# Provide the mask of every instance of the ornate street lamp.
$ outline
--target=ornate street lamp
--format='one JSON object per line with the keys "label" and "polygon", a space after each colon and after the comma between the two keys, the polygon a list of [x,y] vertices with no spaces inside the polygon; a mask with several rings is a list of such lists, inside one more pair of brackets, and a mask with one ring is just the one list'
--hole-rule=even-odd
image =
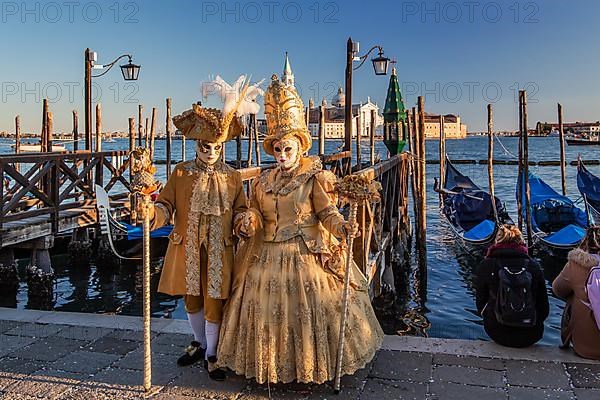
{"label": "ornate street lamp", "polygon": [[[359,51],[359,42],[353,42],[350,37],[347,42],[347,59],[345,75],[345,138],[344,151],[351,151],[352,143],[352,71],[361,67],[367,59],[373,50],[378,49],[379,55],[371,60],[373,64],[374,71],[376,75],[387,75],[390,58],[384,57],[384,51],[382,47],[378,45],[374,46],[363,56],[355,56]],[[346,169],[347,173],[351,173],[351,158],[346,163]],[[353,61],[360,61],[359,66],[353,67]]]}
{"label": "ornate street lamp", "polygon": [[[100,77],[104,75],[121,59],[128,56],[128,63],[120,66],[124,80],[129,81],[134,81],[138,79],[141,66],[132,63],[132,55],[126,54],[120,56],[110,63],[106,65],[97,64],[97,53],[87,48],[85,51],[85,78],[84,82],[85,94],[85,136],[86,150],[91,150],[92,134],[92,78]],[[97,75],[92,75],[92,69],[104,69],[106,70]]]}

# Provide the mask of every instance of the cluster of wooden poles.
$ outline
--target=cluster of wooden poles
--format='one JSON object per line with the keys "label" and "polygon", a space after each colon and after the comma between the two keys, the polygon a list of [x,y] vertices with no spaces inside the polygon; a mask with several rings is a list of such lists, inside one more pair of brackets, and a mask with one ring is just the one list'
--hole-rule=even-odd
{"label": "cluster of wooden poles", "polygon": [[425,139],[425,120],[424,97],[419,95],[417,103],[417,108],[413,107],[407,114],[407,125],[409,148],[413,156],[411,164],[412,173],[411,176],[411,189],[413,197],[413,202],[415,222],[415,246],[420,277],[419,293],[422,300],[426,300],[427,276],[426,212],[426,162]]}
{"label": "cluster of wooden poles", "polygon": [[[519,90],[519,133],[518,176],[524,179],[523,183],[517,187],[517,202],[518,224],[519,229],[523,232],[523,225],[525,222],[527,235],[528,246],[532,245],[531,197],[529,182],[529,160],[527,96],[526,90]],[[488,170],[489,190],[491,198],[494,199],[495,193],[494,185],[493,168],[494,163],[493,156],[494,133],[493,130],[493,108],[492,104],[488,104],[487,108],[488,148],[488,158],[487,162]],[[558,103],[558,109],[561,179],[562,193],[566,196],[566,160],[562,104]],[[445,162],[446,158],[444,124],[443,116],[440,116],[440,139],[439,143],[440,187],[444,188],[446,167]],[[525,190],[525,220],[523,214],[523,187]],[[495,201],[492,201],[493,213],[497,217],[497,211]]]}

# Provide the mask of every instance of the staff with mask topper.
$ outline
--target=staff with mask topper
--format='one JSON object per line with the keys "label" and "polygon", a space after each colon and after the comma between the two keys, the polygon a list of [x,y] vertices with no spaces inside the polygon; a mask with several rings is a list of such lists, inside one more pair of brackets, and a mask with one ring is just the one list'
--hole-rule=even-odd
{"label": "staff with mask topper", "polygon": [[216,367],[218,341],[224,301],[230,293],[234,264],[233,241],[234,227],[241,225],[247,206],[240,173],[222,162],[221,154],[224,144],[241,133],[242,126],[238,118],[246,114],[257,112],[258,105],[254,100],[262,91],[255,85],[250,85],[244,75],[232,87],[219,77],[211,83],[221,92],[224,105],[222,109],[206,108],[194,103],[191,109],[173,118],[173,122],[186,138],[196,140],[196,159],[178,164],[151,209],[152,230],[174,221],[174,227],[170,237],[159,284],[158,291],[170,295],[183,296],[187,316],[194,335],[194,340],[177,362],[182,367],[204,359],[204,365],[212,379],[225,380],[225,371]]}

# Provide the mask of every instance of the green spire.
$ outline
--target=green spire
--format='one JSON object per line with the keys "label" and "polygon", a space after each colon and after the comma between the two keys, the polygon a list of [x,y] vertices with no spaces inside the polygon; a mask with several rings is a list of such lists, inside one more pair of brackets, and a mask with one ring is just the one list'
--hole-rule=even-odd
{"label": "green spire", "polygon": [[399,86],[395,67],[394,66],[390,79],[383,115],[384,117],[384,142],[391,155],[399,154],[403,149],[406,142],[406,114],[401,92]]}
{"label": "green spire", "polygon": [[393,67],[391,75],[384,109],[383,113],[385,122],[397,122],[401,121],[405,123],[406,115],[401,92],[399,86],[395,67]]}

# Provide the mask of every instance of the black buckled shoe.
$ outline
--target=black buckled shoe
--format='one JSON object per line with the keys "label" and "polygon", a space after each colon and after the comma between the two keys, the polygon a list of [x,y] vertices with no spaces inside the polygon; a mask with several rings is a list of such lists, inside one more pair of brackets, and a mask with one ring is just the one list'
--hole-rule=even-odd
{"label": "black buckled shoe", "polygon": [[200,360],[204,359],[206,349],[202,348],[199,342],[193,340],[190,345],[186,349],[184,354],[176,361],[179,366],[187,366],[191,365]]}
{"label": "black buckled shoe", "polygon": [[224,381],[226,378],[226,373],[224,369],[219,368],[216,366],[217,358],[216,356],[208,356],[208,360],[204,360],[204,367],[207,371],[210,378],[216,381]]}

